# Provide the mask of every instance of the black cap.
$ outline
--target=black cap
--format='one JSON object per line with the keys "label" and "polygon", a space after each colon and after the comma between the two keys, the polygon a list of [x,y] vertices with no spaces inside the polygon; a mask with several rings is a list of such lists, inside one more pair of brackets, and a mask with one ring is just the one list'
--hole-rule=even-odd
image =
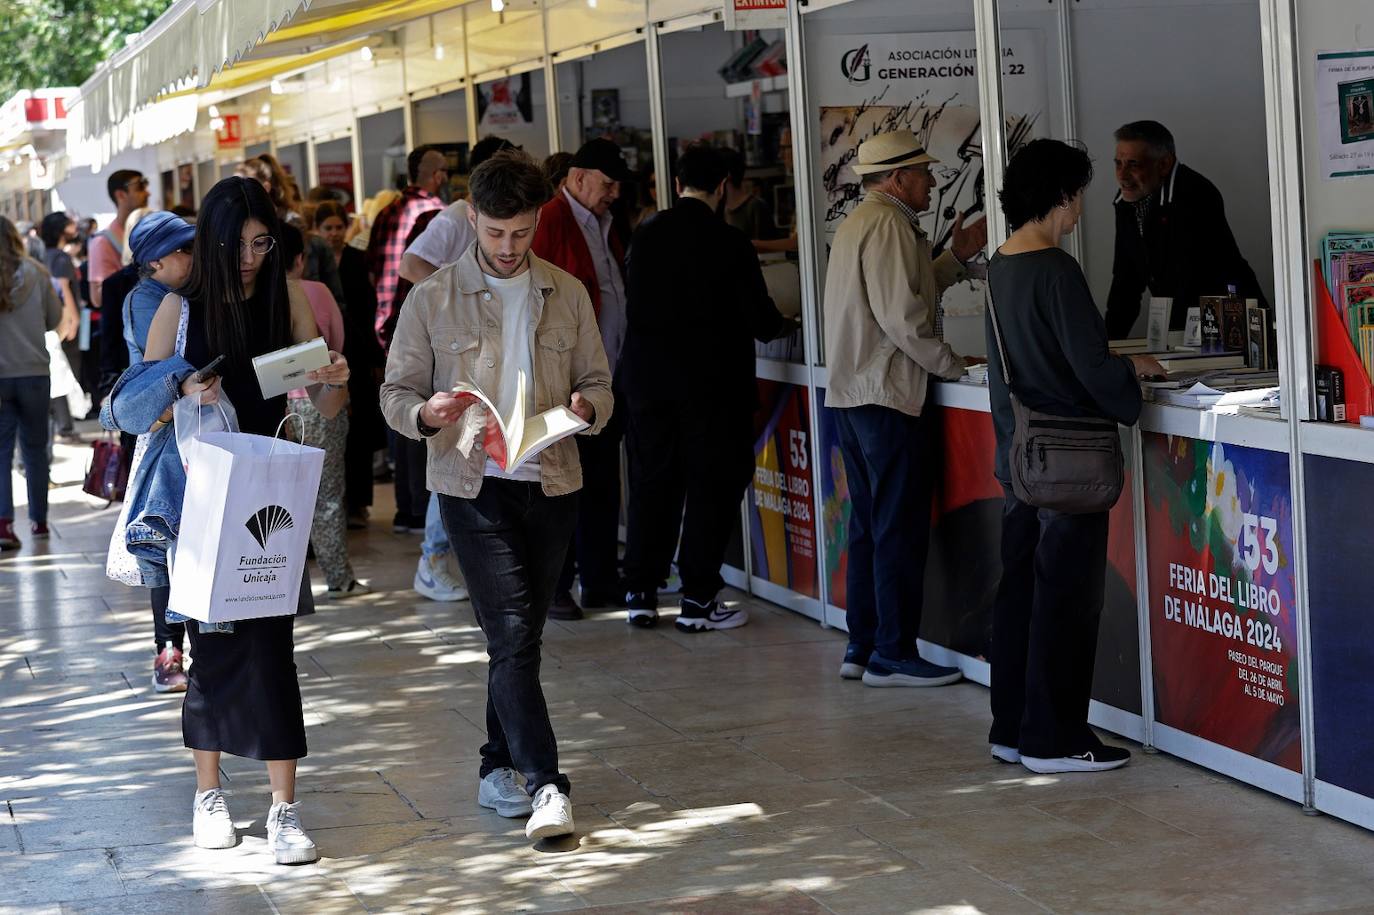
{"label": "black cap", "polygon": [[612,141],[602,138],[598,138],[589,141],[582,146],[574,156],[571,167],[600,171],[614,181],[629,181],[635,177],[625,161],[620,148]]}

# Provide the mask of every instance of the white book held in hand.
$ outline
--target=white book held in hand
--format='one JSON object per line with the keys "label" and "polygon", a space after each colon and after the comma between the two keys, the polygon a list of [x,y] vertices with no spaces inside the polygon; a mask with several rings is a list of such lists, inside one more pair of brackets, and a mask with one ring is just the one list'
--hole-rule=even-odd
{"label": "white book held in hand", "polygon": [[305,342],[254,357],[252,361],[264,399],[269,399],[296,389],[307,388],[311,383],[304,377],[307,373],[330,366],[329,350],[323,336]]}
{"label": "white book held in hand", "polygon": [[[588,428],[589,424],[567,407],[561,405],[533,416],[526,416],[526,375],[521,371],[517,377],[517,391],[510,414],[504,417],[489,397],[472,385],[460,383],[452,388],[453,393],[471,398],[486,407],[487,419],[483,442],[486,455],[506,473],[511,473],[552,444]],[[465,457],[470,453],[471,442],[464,437],[459,443]]]}

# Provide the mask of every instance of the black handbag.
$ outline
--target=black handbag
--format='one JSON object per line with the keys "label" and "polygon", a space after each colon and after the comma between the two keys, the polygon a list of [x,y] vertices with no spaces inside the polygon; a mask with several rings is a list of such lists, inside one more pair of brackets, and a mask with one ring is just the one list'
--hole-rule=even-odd
{"label": "black handbag", "polygon": [[1009,361],[1005,349],[989,283],[988,302],[1002,371],[1014,417],[1014,427],[1008,462],[1013,494],[1022,502],[1033,506],[1070,514],[1082,514],[1109,511],[1119,499],[1124,483],[1124,461],[1117,424],[1113,420],[1097,417],[1068,417],[1045,413],[1027,407],[1015,393]]}

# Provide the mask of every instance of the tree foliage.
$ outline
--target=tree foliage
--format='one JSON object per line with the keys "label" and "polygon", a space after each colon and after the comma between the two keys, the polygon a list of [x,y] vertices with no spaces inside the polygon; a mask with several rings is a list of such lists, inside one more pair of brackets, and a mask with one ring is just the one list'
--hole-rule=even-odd
{"label": "tree foliage", "polygon": [[102,62],[124,46],[127,36],[142,30],[167,9],[170,0],[0,0],[0,76],[0,102],[21,90],[60,86],[80,86]]}

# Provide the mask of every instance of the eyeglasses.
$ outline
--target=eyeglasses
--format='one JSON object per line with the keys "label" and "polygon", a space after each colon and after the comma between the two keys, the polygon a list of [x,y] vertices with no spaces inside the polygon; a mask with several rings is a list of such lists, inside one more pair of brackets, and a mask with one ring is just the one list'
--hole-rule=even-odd
{"label": "eyeglasses", "polygon": [[146,190],[149,186],[149,181],[145,178],[136,178],[125,184],[125,188],[128,190]]}
{"label": "eyeglasses", "polygon": [[[267,235],[262,235],[256,237],[246,244],[241,238],[238,243],[240,255],[246,250],[250,251],[256,257],[263,257],[274,249],[276,242],[274,237]],[[220,247],[227,247],[226,243],[220,242]]]}

